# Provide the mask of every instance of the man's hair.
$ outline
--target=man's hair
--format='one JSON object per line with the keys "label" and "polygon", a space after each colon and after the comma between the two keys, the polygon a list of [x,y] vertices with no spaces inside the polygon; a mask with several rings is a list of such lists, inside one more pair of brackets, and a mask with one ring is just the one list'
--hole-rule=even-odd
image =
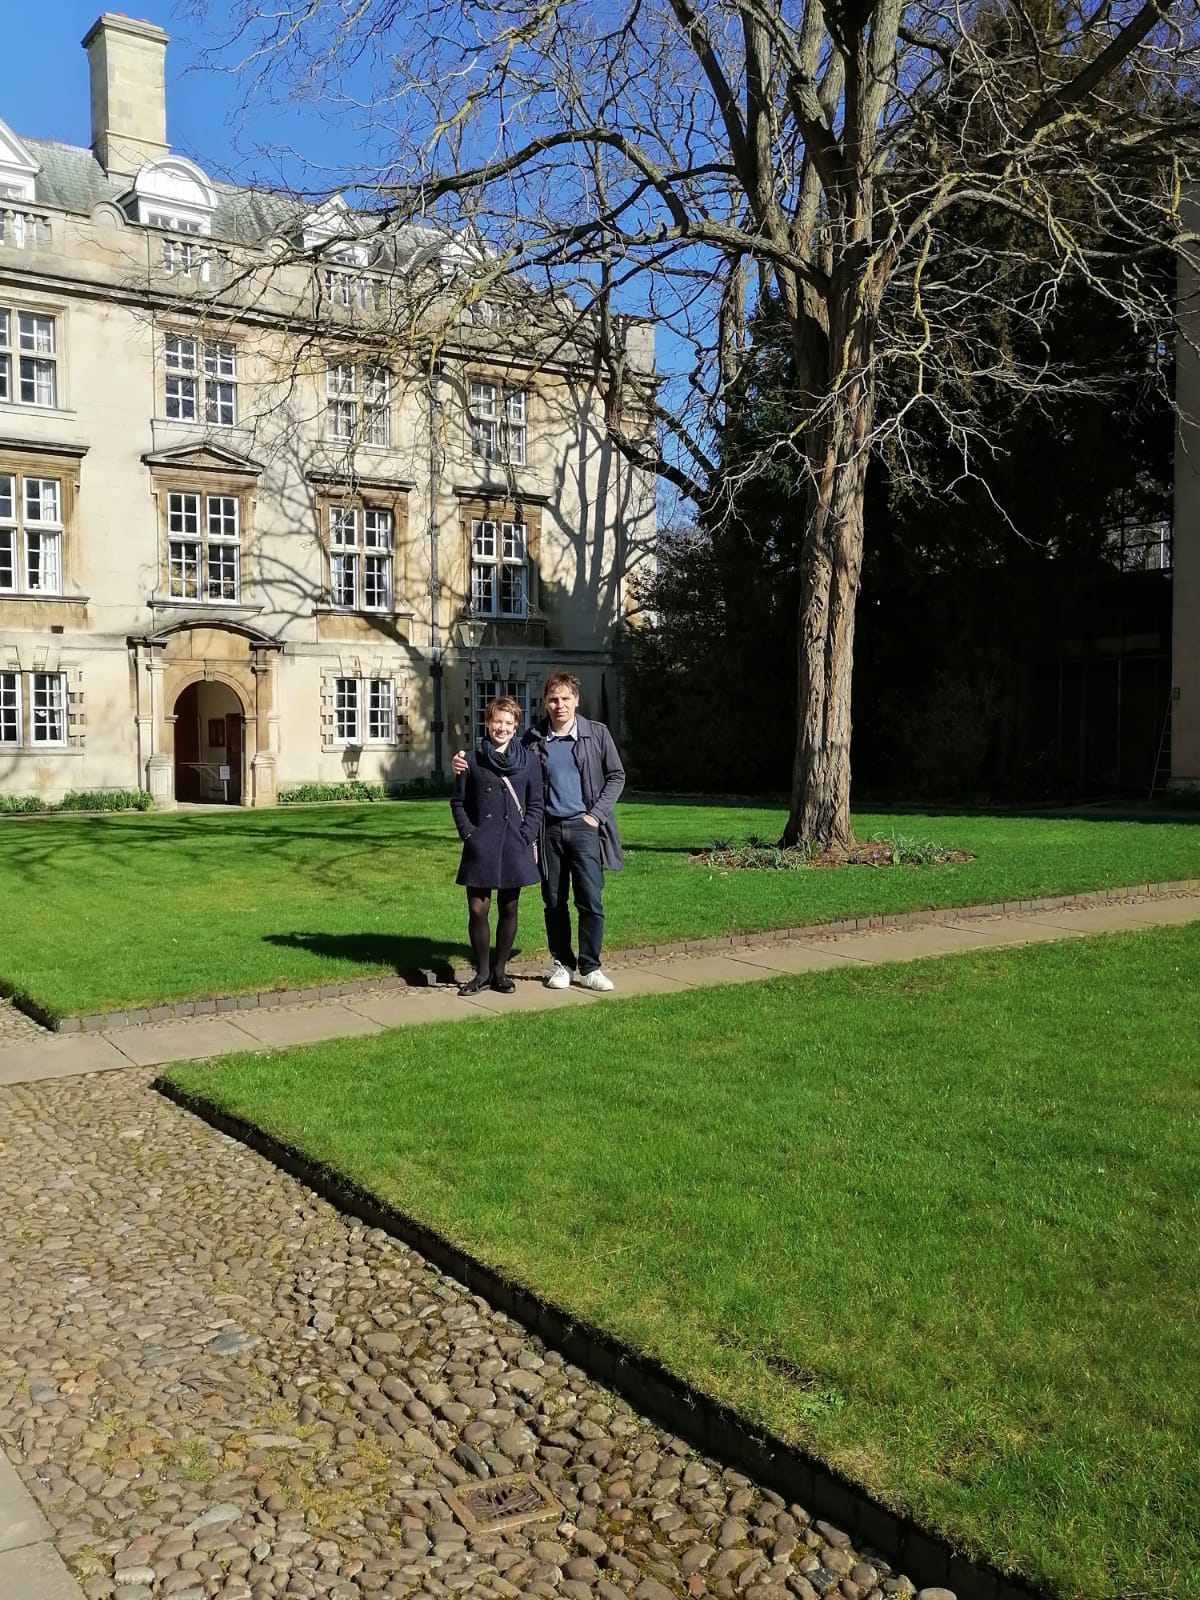
{"label": "man's hair", "polygon": [[493,699],[487,703],[484,713],[484,724],[486,728],[490,724],[494,716],[504,713],[510,713],[513,717],[517,728],[519,728],[522,720],[522,711],[518,702],[513,698],[505,696]]}
{"label": "man's hair", "polygon": [[580,680],[576,677],[563,669],[553,669],[546,678],[543,691],[543,697],[547,697],[554,688],[566,687],[578,698],[580,694]]}

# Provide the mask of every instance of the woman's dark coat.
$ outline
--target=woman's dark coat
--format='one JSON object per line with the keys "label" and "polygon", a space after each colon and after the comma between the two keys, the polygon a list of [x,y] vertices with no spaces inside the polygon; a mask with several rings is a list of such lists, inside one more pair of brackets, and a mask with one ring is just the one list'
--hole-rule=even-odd
{"label": "woman's dark coat", "polygon": [[475,751],[467,753],[468,770],[456,779],[450,803],[456,826],[464,844],[457,884],[476,888],[509,889],[538,884],[540,877],[534,847],[540,830],[544,808],[541,762],[528,758],[520,770],[508,774],[524,814],[523,818],[501,777],[486,764],[486,757]]}

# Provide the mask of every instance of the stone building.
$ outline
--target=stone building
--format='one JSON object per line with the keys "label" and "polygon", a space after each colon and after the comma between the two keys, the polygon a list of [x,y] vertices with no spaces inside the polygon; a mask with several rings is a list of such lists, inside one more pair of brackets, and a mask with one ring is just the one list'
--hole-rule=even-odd
{"label": "stone building", "polygon": [[[107,13],[88,32],[93,143],[89,150],[20,137],[0,122],[0,791],[56,799],[66,791],[143,787],[160,806],[193,799],[268,806],[282,788],[309,781],[400,781],[444,769],[491,693],[510,692],[535,709],[545,668],[561,663],[582,679],[585,709],[619,723],[619,645],[638,565],[650,557],[655,533],[655,482],[609,445],[586,320],[564,301],[506,279],[464,235],[417,224],[390,231],[337,197],[314,209],[293,197],[217,183],[167,144],[162,29]],[[621,417],[630,432],[648,429],[654,363],[652,326],[631,320],[620,327],[625,367],[636,375]]]}

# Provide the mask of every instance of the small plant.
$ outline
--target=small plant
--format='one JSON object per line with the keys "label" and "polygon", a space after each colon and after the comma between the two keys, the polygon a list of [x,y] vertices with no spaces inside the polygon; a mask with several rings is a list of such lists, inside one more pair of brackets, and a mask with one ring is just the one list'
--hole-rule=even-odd
{"label": "small plant", "polygon": [[62,812],[81,811],[99,811],[103,812],[132,810],[147,811],[152,805],[152,796],[145,790],[104,790],[100,791],[80,791],[67,793],[54,809]]}
{"label": "small plant", "polygon": [[358,780],[330,783],[311,782],[281,790],[278,795],[279,804],[354,802],[372,802],[405,799],[439,798],[447,796],[451,792],[452,784],[447,780],[421,776],[394,785]]}
{"label": "small plant", "polygon": [[926,866],[959,862],[968,858],[959,850],[898,832],[894,835],[879,834],[873,835],[868,843],[870,847],[883,847],[889,859],[877,863],[895,866],[905,865]]}
{"label": "small plant", "polygon": [[50,809],[41,797],[34,795],[22,795],[0,794],[0,813],[17,814],[27,814],[44,812]]}

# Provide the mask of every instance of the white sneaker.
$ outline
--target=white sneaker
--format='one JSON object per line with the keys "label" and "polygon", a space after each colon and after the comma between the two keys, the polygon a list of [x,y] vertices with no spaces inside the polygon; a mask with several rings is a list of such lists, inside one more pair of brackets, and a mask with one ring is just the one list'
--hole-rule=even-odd
{"label": "white sneaker", "polygon": [[595,969],[588,973],[580,975],[579,982],[582,987],[599,992],[611,992],[614,988],[614,982],[599,969]]}
{"label": "white sneaker", "polygon": [[555,961],[550,975],[546,981],[546,987],[553,989],[567,989],[570,984],[571,975],[569,970],[562,962]]}

